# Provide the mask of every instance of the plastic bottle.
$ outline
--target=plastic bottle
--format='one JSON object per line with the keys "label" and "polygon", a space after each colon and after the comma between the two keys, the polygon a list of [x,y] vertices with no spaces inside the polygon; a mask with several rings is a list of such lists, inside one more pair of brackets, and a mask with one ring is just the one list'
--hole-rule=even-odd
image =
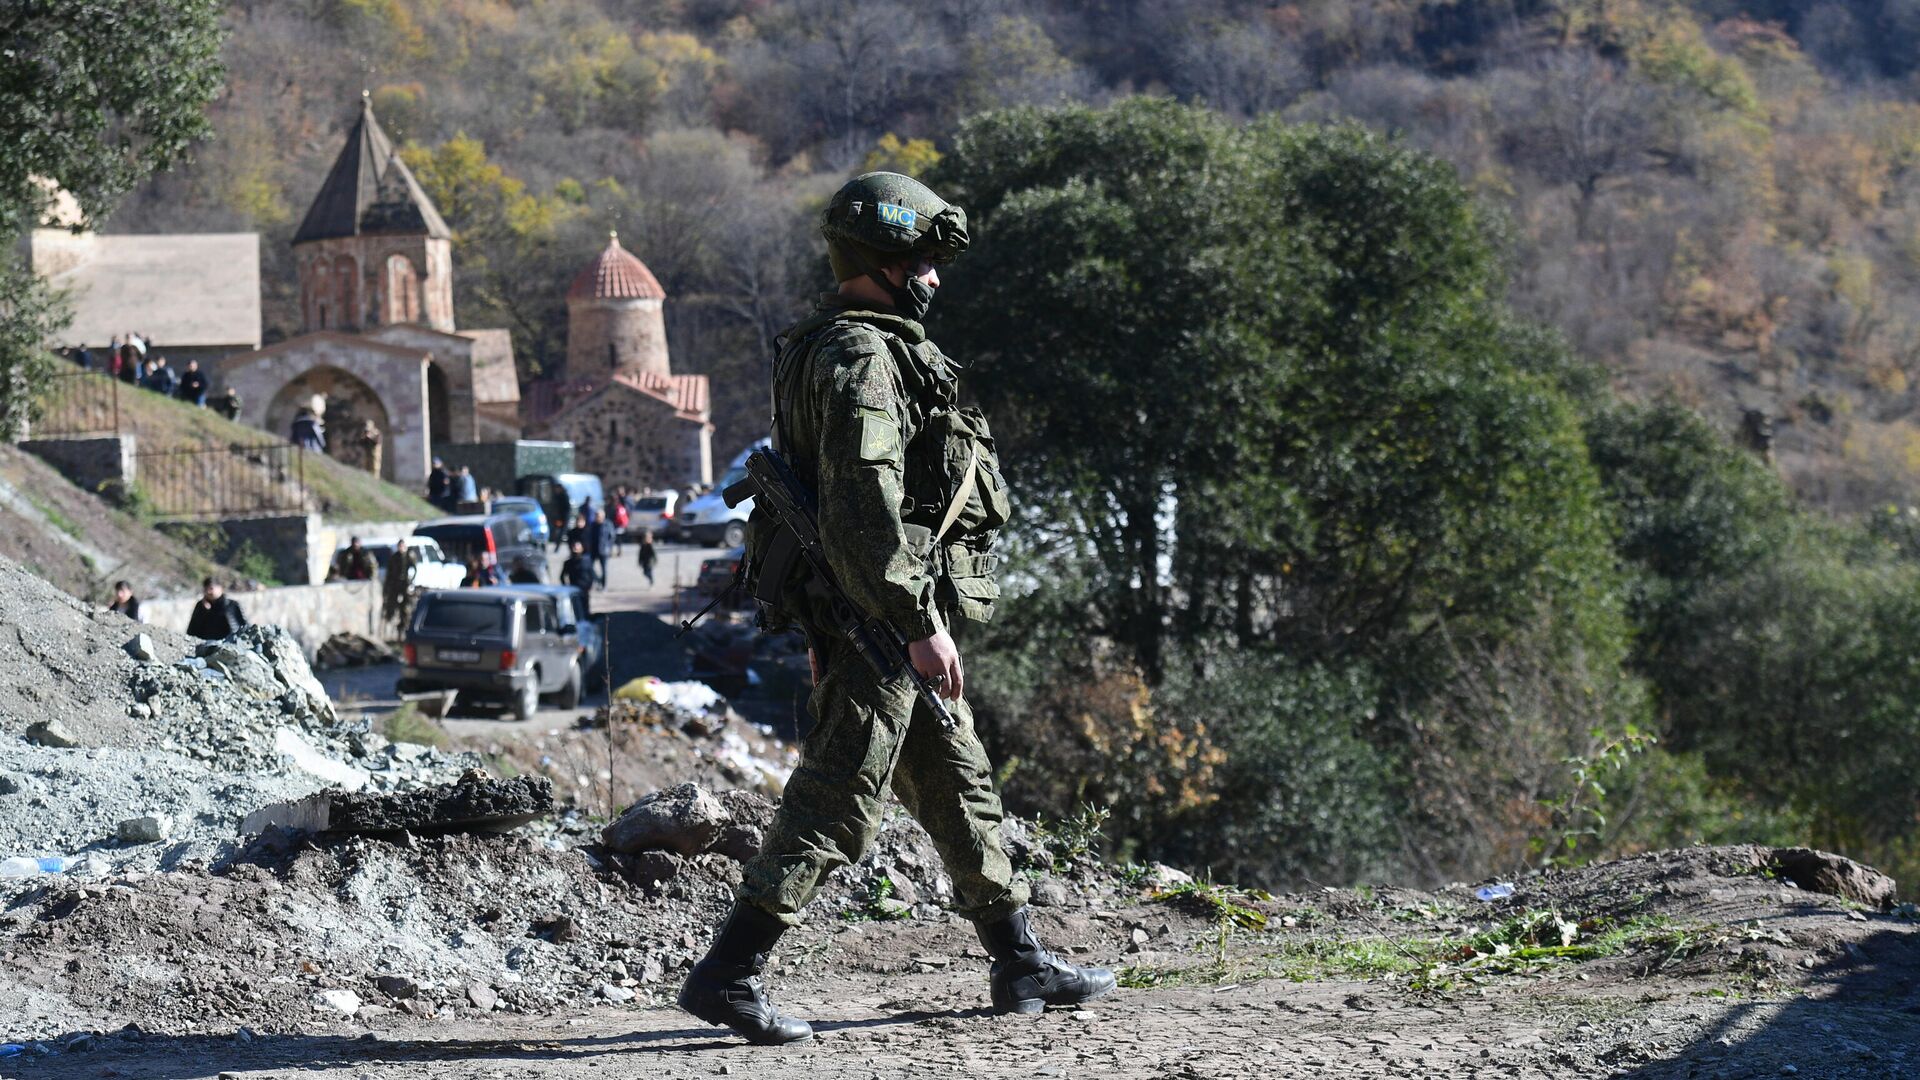
{"label": "plastic bottle", "polygon": [[58,874],[64,872],[74,861],[64,856],[43,857],[13,856],[0,861],[0,878],[15,878],[28,877],[40,874]]}

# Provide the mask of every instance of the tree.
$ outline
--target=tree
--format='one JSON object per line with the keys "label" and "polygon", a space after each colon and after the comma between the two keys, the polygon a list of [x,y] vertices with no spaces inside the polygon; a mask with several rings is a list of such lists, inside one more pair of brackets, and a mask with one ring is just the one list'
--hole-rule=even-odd
{"label": "tree", "polygon": [[[0,8],[0,246],[9,251],[22,232],[38,224],[52,185],[72,195],[86,224],[99,220],[134,183],[173,162],[209,130],[202,110],[221,86],[219,0],[164,0],[131,4],[95,0],[17,0]],[[17,416],[19,403],[32,400],[45,365],[43,348],[65,323],[60,304],[30,271],[9,261],[0,264],[0,408]]]}

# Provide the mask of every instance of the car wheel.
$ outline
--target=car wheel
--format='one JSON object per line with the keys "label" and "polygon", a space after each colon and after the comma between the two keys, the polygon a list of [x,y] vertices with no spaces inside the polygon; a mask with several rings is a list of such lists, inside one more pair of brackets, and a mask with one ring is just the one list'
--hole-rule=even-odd
{"label": "car wheel", "polygon": [[537,713],[539,704],[539,670],[536,666],[530,672],[528,681],[519,693],[511,709],[513,717],[517,720],[523,722],[531,721]]}
{"label": "car wheel", "polygon": [[556,696],[555,703],[559,709],[573,709],[579,706],[583,693],[583,676],[579,665],[576,661],[570,665],[567,681]]}
{"label": "car wheel", "polygon": [[744,522],[736,521],[730,521],[725,525],[722,537],[722,546],[729,549],[741,546],[744,542],[746,535],[746,526]]}

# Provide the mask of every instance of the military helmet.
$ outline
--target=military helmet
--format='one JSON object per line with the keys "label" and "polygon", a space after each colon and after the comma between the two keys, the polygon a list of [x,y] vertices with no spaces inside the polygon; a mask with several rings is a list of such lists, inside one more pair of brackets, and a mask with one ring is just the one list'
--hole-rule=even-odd
{"label": "military helmet", "polygon": [[964,210],[948,203],[915,179],[892,172],[871,172],[850,180],[834,195],[822,216],[821,229],[839,266],[839,252],[834,250],[848,244],[880,253],[895,254],[916,253],[938,263],[950,262],[967,248],[969,241]]}

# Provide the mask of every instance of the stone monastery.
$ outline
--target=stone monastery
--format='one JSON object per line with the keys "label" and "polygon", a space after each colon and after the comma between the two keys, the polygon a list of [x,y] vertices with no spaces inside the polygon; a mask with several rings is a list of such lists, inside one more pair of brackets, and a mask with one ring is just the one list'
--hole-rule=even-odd
{"label": "stone monastery", "polygon": [[508,330],[455,328],[451,232],[390,141],[364,95],[344,145],[292,241],[299,278],[303,334],[266,348],[230,355],[218,364],[218,383],[240,391],[244,421],[284,436],[302,407],[324,415],[331,454],[367,466],[374,462],[354,457],[354,439],[369,427],[380,436],[379,472],[407,488],[421,485],[435,453],[457,462],[459,445],[511,441],[523,435],[575,442],[577,470],[598,473],[607,486],[664,487],[712,481],[708,377],[670,373],[662,310],[665,294],[652,272],[614,240],[577,274],[568,292],[569,340],[565,382],[540,384],[532,401],[523,403]]}

